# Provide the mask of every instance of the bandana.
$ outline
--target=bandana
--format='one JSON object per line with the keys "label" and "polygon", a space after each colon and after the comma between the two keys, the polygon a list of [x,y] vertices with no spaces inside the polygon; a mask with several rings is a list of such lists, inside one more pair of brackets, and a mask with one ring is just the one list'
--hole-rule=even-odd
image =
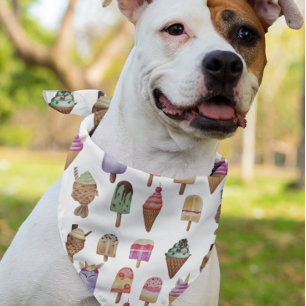
{"label": "bandana", "polygon": [[211,176],[190,178],[179,180],[144,172],[124,165],[113,159],[111,148],[105,153],[91,140],[90,136],[99,123],[109,104],[109,98],[99,90],[73,92],[53,91],[44,92],[44,97],[49,105],[62,113],[73,113],[86,117],[81,124],[79,133],[74,139],[67,158],[59,199],[58,214],[59,230],[63,245],[71,262],[82,279],[101,305],[147,305],[151,304],[162,305],[169,305],[176,299],[196,280],[200,273],[204,269],[215,241],[221,210],[222,191],[227,173],[227,163],[218,154]]}

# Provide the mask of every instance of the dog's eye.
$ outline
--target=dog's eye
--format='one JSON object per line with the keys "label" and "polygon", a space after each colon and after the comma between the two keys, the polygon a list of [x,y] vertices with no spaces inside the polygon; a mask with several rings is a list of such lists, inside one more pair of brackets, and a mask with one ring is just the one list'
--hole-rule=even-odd
{"label": "dog's eye", "polygon": [[248,28],[249,27],[242,26],[238,31],[238,39],[239,39],[241,43],[247,44],[247,45],[255,43],[257,39],[257,36],[252,29]]}
{"label": "dog's eye", "polygon": [[178,36],[183,34],[184,32],[184,26],[181,24],[174,24],[164,29],[164,31],[173,36]]}

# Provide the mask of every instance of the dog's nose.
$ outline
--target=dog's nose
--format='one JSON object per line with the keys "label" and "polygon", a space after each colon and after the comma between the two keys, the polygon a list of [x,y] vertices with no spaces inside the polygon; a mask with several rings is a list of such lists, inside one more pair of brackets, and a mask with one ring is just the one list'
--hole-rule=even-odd
{"label": "dog's nose", "polygon": [[219,51],[214,51],[206,55],[206,56],[202,62],[202,70],[205,76],[212,80],[212,81],[216,81],[220,83],[229,83],[232,85],[236,85],[241,76],[243,69],[243,64],[240,58],[233,52],[225,51],[217,50]]}

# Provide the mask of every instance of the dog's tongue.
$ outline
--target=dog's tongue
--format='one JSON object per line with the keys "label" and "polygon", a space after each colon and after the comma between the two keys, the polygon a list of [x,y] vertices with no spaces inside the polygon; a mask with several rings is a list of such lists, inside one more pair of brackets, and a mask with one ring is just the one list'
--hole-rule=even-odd
{"label": "dog's tongue", "polygon": [[204,103],[206,102],[199,104],[199,110],[200,114],[208,118],[216,120],[229,120],[235,117],[235,111],[233,107],[223,104],[219,105],[212,103]]}

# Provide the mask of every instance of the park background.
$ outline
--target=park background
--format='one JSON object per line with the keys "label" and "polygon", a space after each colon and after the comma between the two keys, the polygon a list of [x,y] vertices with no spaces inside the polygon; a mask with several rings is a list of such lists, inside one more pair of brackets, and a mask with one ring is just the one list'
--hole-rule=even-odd
{"label": "park background", "polygon": [[[80,119],[75,116],[65,116],[47,107],[42,96],[42,89],[76,90],[87,88],[101,89],[111,96],[123,64],[133,44],[133,27],[122,18],[114,3],[110,8],[102,9],[102,1],[96,0],[15,0],[7,1],[1,0],[0,5],[0,259],[4,253],[22,222],[29,214],[41,196],[63,172],[66,153],[74,136],[77,132]],[[222,272],[220,305],[304,305],[304,138],[304,30],[296,31],[288,29],[282,17],[269,31],[267,38],[267,51],[268,63],[257,101],[250,112],[248,128],[244,131],[240,130],[234,137],[221,143],[219,150],[229,161],[229,175],[224,192],[221,221],[217,242]],[[301,0],[298,5],[304,10],[304,4]]]}

